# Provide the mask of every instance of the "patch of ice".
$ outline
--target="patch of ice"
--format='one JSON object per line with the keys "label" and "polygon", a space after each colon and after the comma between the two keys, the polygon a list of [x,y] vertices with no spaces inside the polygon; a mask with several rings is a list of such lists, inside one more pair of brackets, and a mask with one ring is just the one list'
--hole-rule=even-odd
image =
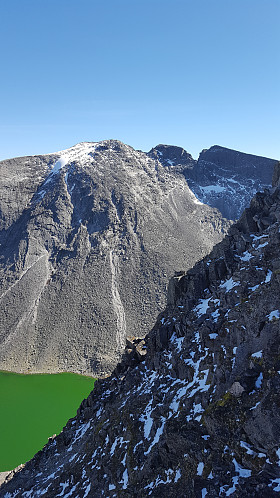
{"label": "patch of ice", "polygon": [[231,495],[235,492],[237,484],[238,484],[239,477],[237,476],[236,476],[232,478],[233,486],[226,491],[226,496],[230,496]]}
{"label": "patch of ice", "polygon": [[114,442],[111,447],[110,453],[111,457],[114,453],[118,443],[121,446],[126,443],[128,443],[128,441],[125,441],[122,436],[120,437],[116,437],[115,441]]}
{"label": "patch of ice", "polygon": [[161,417],[162,424],[161,425],[157,430],[154,438],[150,446],[147,451],[144,452],[144,456],[145,455],[149,454],[153,446],[158,443],[161,435],[162,435],[164,428],[165,423],[166,421],[165,417]]}
{"label": "patch of ice", "polygon": [[268,321],[272,321],[280,318],[280,314],[279,310],[276,310],[272,311],[269,315],[268,313],[267,318],[270,320]]}
{"label": "patch of ice", "polygon": [[77,484],[73,486],[69,492],[65,495],[63,495],[63,498],[67,498],[73,495],[73,494],[76,489],[78,484]]}
{"label": "patch of ice", "polygon": [[77,457],[78,453],[76,453],[72,456],[71,457],[69,460],[69,462],[71,462]]}
{"label": "patch of ice", "polygon": [[206,186],[200,186],[200,187],[204,194],[214,193],[218,193],[223,192],[227,189],[226,188],[219,185],[210,185]]}
{"label": "patch of ice", "polygon": [[249,287],[249,291],[250,290],[253,292],[258,288],[260,284],[258,284],[252,287]]}
{"label": "patch of ice", "polygon": [[203,462],[199,462],[197,466],[197,475],[200,476],[202,475],[204,467],[204,463]]}
{"label": "patch of ice", "polygon": [[247,478],[251,476],[252,471],[248,469],[244,468],[242,468],[238,462],[237,463],[236,459],[233,459],[233,463],[235,467],[235,472],[239,473],[239,476],[245,478]]}
{"label": "patch of ice", "polygon": [[[174,470],[170,469],[166,470],[168,471],[165,471],[166,478],[164,481],[158,474],[158,476],[155,481],[153,481],[147,485],[146,485],[144,489],[151,489],[151,490],[157,487],[161,484],[163,484],[165,485],[172,482],[172,478],[174,474]],[[181,473],[179,469],[175,475],[174,481],[175,483],[176,475],[177,477],[179,472],[180,474],[180,476],[177,480],[181,477]],[[151,491],[150,491],[149,495],[153,492]]]}
{"label": "patch of ice", "polygon": [[96,418],[99,418],[102,412],[102,408],[99,408],[95,415]]}
{"label": "patch of ice", "polygon": [[218,309],[210,315],[212,316],[214,322],[217,322],[218,318],[220,315],[220,313]]}
{"label": "patch of ice", "polygon": [[121,489],[127,489],[128,483],[128,471],[126,468],[125,471],[124,470],[122,478],[123,488]]}
{"label": "patch of ice", "polygon": [[258,249],[260,249],[268,245],[268,242],[264,242],[263,244],[259,244],[257,248]]}
{"label": "patch of ice", "polygon": [[178,481],[181,477],[181,472],[179,468],[178,470],[176,470],[174,481],[174,483],[178,482]]}
{"label": "patch of ice", "polygon": [[249,444],[241,440],[240,442],[240,446],[245,449],[247,454],[250,455],[254,455],[255,453],[251,448]]}
{"label": "patch of ice", "polygon": [[259,402],[258,402],[255,404],[256,405],[249,409],[252,410],[253,410],[257,408],[257,406],[261,403]]}
{"label": "patch of ice", "polygon": [[140,416],[139,420],[142,422],[144,422],[144,436],[147,440],[149,437],[150,433],[153,423],[153,419],[151,416],[152,410],[153,412],[152,406],[153,398],[152,398],[147,405],[144,414]]}
{"label": "patch of ice", "polygon": [[211,297],[207,299],[201,299],[200,298],[199,303],[193,310],[197,315],[199,317],[206,313],[207,310],[209,306],[209,304],[208,304],[211,298]]}
{"label": "patch of ice", "polygon": [[263,238],[269,237],[267,236],[269,235],[265,235],[257,236],[252,234],[251,236],[253,237],[253,241],[256,242],[254,241],[261,240]]}
{"label": "patch of ice", "polygon": [[53,176],[58,174],[61,169],[68,163],[68,157],[66,156],[61,156],[59,160],[56,161],[50,173],[44,183],[44,185],[48,184],[53,178]]}
{"label": "patch of ice", "polygon": [[201,498],[204,498],[208,493],[206,488],[203,488],[201,494]]}
{"label": "patch of ice", "polygon": [[268,270],[265,280],[265,283],[269,283],[271,280],[272,275],[272,271],[270,270]]}
{"label": "patch of ice", "polygon": [[178,352],[181,352],[182,346],[183,340],[184,342],[184,337],[180,337],[178,338],[174,332],[169,341],[175,345]]}
{"label": "patch of ice", "polygon": [[218,334],[216,333],[210,333],[209,336],[210,339],[216,339],[218,336]]}
{"label": "patch of ice", "polygon": [[257,352],[256,352],[251,355],[253,359],[254,358],[262,358],[262,350],[261,350]]}
{"label": "patch of ice", "polygon": [[280,492],[280,478],[276,478],[276,479],[271,480],[271,484],[267,485],[270,487],[273,487],[274,484],[277,484],[277,486],[273,488],[273,491],[278,492]]}
{"label": "patch of ice", "polygon": [[225,281],[224,283],[220,284],[220,288],[225,288],[226,290],[227,293],[235,287],[241,284],[237,281],[234,281],[232,277],[231,278]]}
{"label": "patch of ice", "polygon": [[86,498],[88,496],[91,489],[91,483],[89,483],[84,491],[85,491],[85,493],[83,497],[84,498]]}
{"label": "patch of ice", "polygon": [[262,372],[261,372],[255,383],[255,387],[257,388],[261,388],[262,380],[263,380],[263,376]]}
{"label": "patch of ice", "polygon": [[242,256],[238,256],[237,254],[238,259],[239,257],[241,261],[248,261],[253,258],[253,255],[247,251],[245,252],[244,252]]}
{"label": "patch of ice", "polygon": [[192,342],[196,342],[198,345],[200,342],[200,336],[199,332],[196,332],[194,336],[194,340],[193,338]]}
{"label": "patch of ice", "polygon": [[142,440],[138,442],[135,446],[133,450],[133,454],[134,453],[136,452],[136,448],[141,444],[143,444],[143,441]]}
{"label": "patch of ice", "polygon": [[[90,427],[90,420],[89,422],[85,424],[81,424],[81,425],[77,430],[73,439],[71,446],[77,441],[82,438],[82,437],[87,431]],[[69,452],[69,447],[68,450]]]}

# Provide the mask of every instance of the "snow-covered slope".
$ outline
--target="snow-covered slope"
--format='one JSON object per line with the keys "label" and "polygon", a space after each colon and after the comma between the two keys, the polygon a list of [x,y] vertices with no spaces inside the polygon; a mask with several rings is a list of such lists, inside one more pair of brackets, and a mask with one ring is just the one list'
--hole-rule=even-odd
{"label": "snow-covered slope", "polygon": [[275,160],[253,155],[243,153],[222,147],[216,145],[208,149],[201,152],[198,161],[193,160],[192,156],[183,149],[179,147],[164,145],[159,145],[148,152],[148,156],[156,158],[167,168],[180,173],[183,173],[191,189],[200,201],[213,207],[218,208],[225,217],[231,219],[238,219],[246,207],[248,207],[251,199],[255,193],[271,186],[273,170],[276,164]]}
{"label": "snow-covered slope", "polygon": [[67,150],[48,155],[14,159],[0,163],[0,369],[37,372],[76,371],[100,376],[111,372],[124,348],[126,335],[144,336],[154,323],[157,315],[164,305],[168,280],[174,271],[189,267],[211,250],[213,244],[222,239],[228,225],[216,210],[200,205],[184,179],[168,171],[145,154],[117,141],[110,140],[97,143],[81,143]]}
{"label": "snow-covered slope", "polygon": [[278,496],[280,489],[280,425],[279,402],[280,376],[280,342],[279,338],[280,296],[280,191],[279,186],[256,196],[238,224],[232,227],[228,236],[205,258],[184,275],[175,276],[170,283],[168,307],[159,317],[154,328],[143,342],[129,342],[125,358],[109,379],[98,381],[89,398],[82,403],[76,418],[70,420],[62,433],[52,440],[19,472],[1,488],[1,498],[31,497],[120,497],[223,497],[229,496],[266,498]]}

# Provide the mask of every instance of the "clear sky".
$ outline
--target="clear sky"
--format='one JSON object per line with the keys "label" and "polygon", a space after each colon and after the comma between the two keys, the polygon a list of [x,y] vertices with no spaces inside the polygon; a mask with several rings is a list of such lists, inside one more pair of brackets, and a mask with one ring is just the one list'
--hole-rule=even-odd
{"label": "clear sky", "polygon": [[280,0],[1,0],[0,5],[0,159],[24,155],[42,154],[63,149],[82,141],[98,141],[103,139],[114,138],[146,151],[159,143],[181,145],[196,157],[202,149],[215,144],[251,153],[280,159],[280,34]]}

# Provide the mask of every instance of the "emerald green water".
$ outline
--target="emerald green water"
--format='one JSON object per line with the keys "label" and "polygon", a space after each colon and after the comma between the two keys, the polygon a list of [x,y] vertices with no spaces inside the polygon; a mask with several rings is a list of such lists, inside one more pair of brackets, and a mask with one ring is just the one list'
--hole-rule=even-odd
{"label": "emerald green water", "polygon": [[10,470],[27,461],[46,444],[49,437],[60,432],[68,420],[75,415],[82,400],[87,397],[93,388],[94,378],[69,373],[28,375],[5,372],[0,372],[0,472]]}

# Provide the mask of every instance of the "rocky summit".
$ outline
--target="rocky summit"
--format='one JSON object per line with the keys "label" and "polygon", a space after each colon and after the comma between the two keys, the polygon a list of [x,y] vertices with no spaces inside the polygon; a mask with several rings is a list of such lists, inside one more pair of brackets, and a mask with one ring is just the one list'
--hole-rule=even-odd
{"label": "rocky summit", "polygon": [[216,145],[202,151],[197,161],[193,159],[191,155],[182,148],[168,145],[158,145],[149,152],[148,155],[157,159],[168,169],[184,175],[191,189],[200,201],[211,206],[219,209],[225,218],[234,220],[238,219],[241,215],[244,209],[249,206],[251,199],[255,193],[271,186],[273,171],[278,161],[267,158],[244,153]]}
{"label": "rocky summit", "polygon": [[123,351],[127,335],[144,337],[155,322],[157,315],[166,303],[166,289],[170,277],[176,271],[189,268],[211,250],[214,244],[222,239],[229,225],[219,212],[199,203],[182,176],[168,170],[154,159],[118,141],[106,140],[99,143],[81,143],[67,150],[47,155],[12,159],[0,162],[0,369],[21,372],[48,372],[73,371],[101,377],[112,372]]}
{"label": "rocky summit", "polygon": [[280,291],[280,167],[275,172],[273,188],[256,195],[238,223],[232,226],[224,240],[214,247],[213,251],[185,274],[177,275],[171,280],[168,291],[168,305],[145,340],[137,339],[129,341],[122,361],[109,378],[97,381],[95,389],[82,404],[75,418],[70,420],[60,435],[50,439],[46,446],[18,472],[10,475],[0,492],[1,498],[74,496],[79,497],[206,497],[268,497],[280,496],[280,420],[279,401],[280,379]]}

